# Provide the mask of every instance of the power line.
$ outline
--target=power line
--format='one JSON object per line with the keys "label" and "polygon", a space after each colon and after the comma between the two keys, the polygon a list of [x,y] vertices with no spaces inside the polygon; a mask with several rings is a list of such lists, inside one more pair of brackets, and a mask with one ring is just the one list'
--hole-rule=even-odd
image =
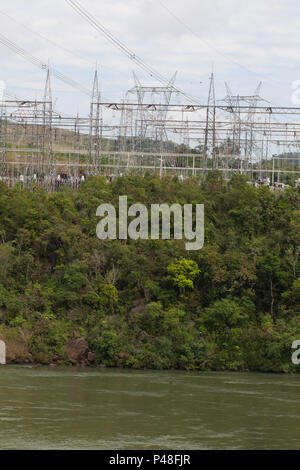
{"label": "power line", "polygon": [[79,3],[72,0],[66,0],[67,3],[84,19],[95,29],[99,32],[103,34],[109,41],[128,57],[135,62],[151,75],[158,79],[159,82],[165,83],[166,81],[163,76],[156,72],[141,59],[131,50],[123,43],[119,39],[114,36],[88,12],[82,7]]}
{"label": "power line", "polygon": [[[160,0],[157,0],[161,7],[165,9],[173,18],[193,35],[202,41],[205,45],[211,49],[212,49],[218,54],[222,56],[228,61],[237,66],[243,69],[249,73],[256,75],[260,77],[267,77],[265,74],[253,71],[249,69],[244,65],[236,61],[229,56],[218,49],[212,44],[197,33],[188,25],[181,19],[172,11]],[[279,81],[277,80],[272,79],[269,77],[266,79],[272,81],[279,83]]]}
{"label": "power line", "polygon": [[25,29],[29,31],[33,34],[47,42],[75,57],[80,58],[80,59],[85,61],[87,64],[91,65],[90,63],[83,54],[80,54],[76,52],[72,51],[65,47],[46,37],[38,32],[33,30],[26,25],[20,22],[13,17],[7,13],[3,11],[0,11],[0,14],[5,16],[11,20],[12,21],[21,26]]}
{"label": "power line", "polygon": [[[54,41],[43,35],[39,32],[28,27],[28,26],[21,22],[17,20],[6,12],[0,10],[0,14],[5,16],[15,23],[22,27],[34,35],[51,44],[63,51],[64,51],[70,55],[71,55],[85,61],[90,67],[94,67],[96,65],[91,63],[84,54],[77,51],[71,50],[64,46]],[[114,69],[110,68],[105,65],[104,69],[115,71]],[[101,63],[101,68],[103,68],[103,66]]]}
{"label": "power line", "polygon": [[[35,57],[30,53],[0,33],[0,43],[2,44],[21,57],[40,69],[44,70],[48,68],[47,64],[38,58]],[[91,96],[91,91],[87,88],[68,77],[60,72],[56,68],[51,67],[51,74],[64,83],[89,96]]]}
{"label": "power line", "polygon": [[[105,27],[90,13],[77,1],[73,0],[65,0],[71,7],[79,16],[90,24],[95,30],[104,35],[107,40],[117,48],[124,54],[132,61],[152,77],[162,84],[169,85],[169,80],[162,75],[145,62],[131,50],[129,49],[127,45],[120,40],[115,36]],[[192,96],[180,89],[174,85],[171,85],[173,89],[184,96],[190,101],[200,103],[199,99]]]}

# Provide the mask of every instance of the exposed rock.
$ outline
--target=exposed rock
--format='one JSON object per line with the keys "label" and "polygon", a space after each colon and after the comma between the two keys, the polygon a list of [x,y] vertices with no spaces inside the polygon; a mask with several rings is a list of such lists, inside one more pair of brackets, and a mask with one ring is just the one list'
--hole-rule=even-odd
{"label": "exposed rock", "polygon": [[72,361],[84,361],[86,358],[88,354],[88,345],[87,341],[83,338],[79,338],[77,339],[71,340],[67,343],[66,347],[67,355],[68,353],[68,358]]}
{"label": "exposed rock", "polygon": [[139,299],[132,302],[133,306],[134,307],[130,310],[129,315],[145,314],[147,310],[147,305],[144,299]]}
{"label": "exposed rock", "polygon": [[88,361],[86,360],[84,360],[80,362],[79,361],[78,366],[82,367],[86,367],[90,365]]}
{"label": "exposed rock", "polygon": [[90,351],[88,353],[88,361],[90,362],[94,362],[96,358],[96,354]]}
{"label": "exposed rock", "polygon": [[119,354],[119,358],[121,358],[128,357],[128,353],[123,351],[122,350]]}
{"label": "exposed rock", "polygon": [[55,362],[63,360],[63,357],[61,355],[57,354],[55,354],[54,356],[53,354],[52,360]]}
{"label": "exposed rock", "polygon": [[6,335],[0,335],[0,340],[4,341],[6,345],[6,360],[7,364],[14,363],[33,363],[33,358],[28,348],[28,343],[27,338],[23,331],[20,331],[13,329]]}

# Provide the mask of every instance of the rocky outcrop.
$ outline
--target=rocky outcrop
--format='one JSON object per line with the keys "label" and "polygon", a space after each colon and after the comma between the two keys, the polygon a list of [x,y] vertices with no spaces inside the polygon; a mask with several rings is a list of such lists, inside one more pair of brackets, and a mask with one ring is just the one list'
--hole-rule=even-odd
{"label": "rocky outcrop", "polygon": [[29,351],[28,344],[28,337],[27,333],[21,330],[12,329],[6,334],[0,334],[0,340],[4,341],[6,346],[6,364],[15,363],[33,363],[33,357]]}
{"label": "rocky outcrop", "polygon": [[78,363],[84,362],[88,360],[89,350],[87,341],[83,338],[76,338],[78,339],[73,339],[69,341],[66,345],[66,350],[69,360],[71,361],[80,362]]}
{"label": "rocky outcrop", "polygon": [[88,360],[91,364],[92,363],[94,362],[96,358],[96,354],[90,351],[88,353]]}
{"label": "rocky outcrop", "polygon": [[144,299],[140,299],[132,302],[132,306],[133,306],[129,313],[130,316],[133,316],[139,314],[146,314],[147,310],[147,305]]}
{"label": "rocky outcrop", "polygon": [[96,354],[89,350],[88,344],[85,338],[81,337],[69,340],[65,345],[64,352],[55,354],[49,353],[43,361],[39,354],[41,348],[35,348],[35,352],[30,351],[30,339],[32,334],[24,328],[13,328],[1,326],[0,335],[0,341],[4,341],[6,348],[6,364],[24,364],[28,363],[43,364],[48,364],[52,367],[54,367],[58,364],[66,364],[71,365],[77,364],[83,366],[96,366]]}

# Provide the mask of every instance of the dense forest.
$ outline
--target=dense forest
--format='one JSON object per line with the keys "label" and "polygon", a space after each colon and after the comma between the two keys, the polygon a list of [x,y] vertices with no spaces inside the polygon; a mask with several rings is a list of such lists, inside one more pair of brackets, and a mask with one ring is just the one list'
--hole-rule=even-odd
{"label": "dense forest", "polygon": [[[300,189],[289,188],[283,192],[271,192],[268,187],[254,188],[241,176],[234,176],[228,183],[217,173],[210,174],[202,185],[196,178],[180,181],[175,177],[160,178],[150,173],[142,177],[135,174],[124,176],[107,183],[105,177],[89,178],[77,193],[67,187],[51,194],[40,188],[28,189],[0,184],[0,336],[7,343],[8,357],[11,362],[31,362],[43,364],[76,364],[133,368],[221,370],[242,370],[280,372],[298,371],[298,367],[291,363],[291,343],[300,337]],[[118,197],[128,195],[128,204],[142,203],[148,206],[153,203],[205,204],[205,245],[200,251],[185,251],[185,240],[99,240],[96,235],[96,210],[100,203],[111,203],[118,207]]]}

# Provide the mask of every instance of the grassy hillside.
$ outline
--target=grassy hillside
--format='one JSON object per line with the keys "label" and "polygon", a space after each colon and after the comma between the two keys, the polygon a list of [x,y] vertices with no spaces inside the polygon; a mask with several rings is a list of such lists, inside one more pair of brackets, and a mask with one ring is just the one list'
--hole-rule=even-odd
{"label": "grassy hillside", "polygon": [[[237,175],[229,182],[224,182],[218,174],[211,174],[204,185],[193,179],[180,182],[175,178],[159,179],[150,174],[143,178],[135,175],[119,178],[108,185],[103,177],[90,178],[78,193],[66,188],[50,195],[40,188],[33,191],[16,187],[9,189],[2,183],[0,188],[0,335],[7,343],[10,362],[73,363],[139,368],[171,368],[224,370],[289,371],[298,370],[291,362],[291,343],[300,337],[300,189],[289,189],[282,193],[275,193],[266,188],[254,189]],[[128,203],[205,203],[205,246],[201,251],[186,252],[184,241],[139,240],[135,241],[100,241],[96,236],[96,209],[102,202],[112,202],[117,208],[119,195],[128,195]]]}

